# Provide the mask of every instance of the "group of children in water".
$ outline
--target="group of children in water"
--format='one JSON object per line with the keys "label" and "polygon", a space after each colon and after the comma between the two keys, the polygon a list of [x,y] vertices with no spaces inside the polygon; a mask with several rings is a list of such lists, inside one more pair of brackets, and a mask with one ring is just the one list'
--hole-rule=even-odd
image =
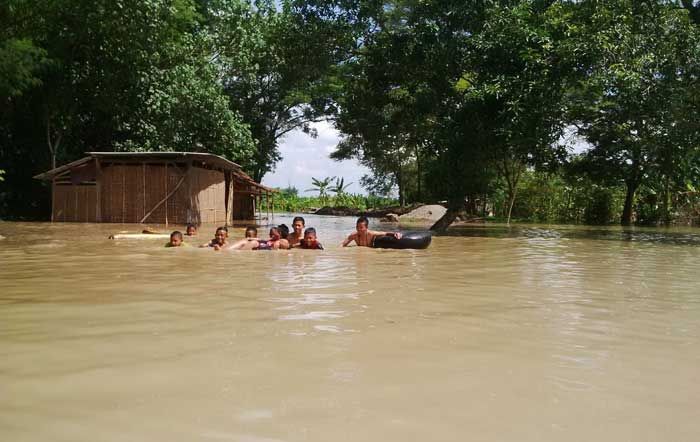
{"label": "group of children in water", "polygon": [[[293,219],[292,226],[293,230],[290,234],[289,228],[283,223],[269,230],[269,239],[258,238],[256,226],[248,226],[245,231],[245,238],[233,243],[229,242],[227,226],[217,228],[213,239],[199,247],[207,247],[216,250],[271,250],[296,248],[322,250],[324,249],[317,237],[317,232],[313,227],[305,228],[305,221],[303,217],[298,216]],[[400,240],[401,236],[400,232],[380,232],[368,230],[369,220],[365,217],[360,217],[356,224],[356,231],[352,233],[343,241],[342,246],[347,246],[353,241],[359,246],[372,247],[374,236],[391,235]],[[186,245],[183,234],[179,231],[173,231],[170,236],[170,240],[165,247],[178,247]],[[197,234],[196,226],[189,224],[186,230],[186,235],[191,237]]]}

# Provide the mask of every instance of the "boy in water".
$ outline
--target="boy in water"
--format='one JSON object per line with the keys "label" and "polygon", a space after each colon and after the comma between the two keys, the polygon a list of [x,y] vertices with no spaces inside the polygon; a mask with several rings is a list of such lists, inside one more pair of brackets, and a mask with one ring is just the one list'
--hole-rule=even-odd
{"label": "boy in water", "polygon": [[257,245],[258,240],[257,235],[257,228],[254,226],[248,226],[245,231],[245,238],[231,245],[230,250],[253,250]]}
{"label": "boy in water", "polygon": [[342,246],[346,247],[354,240],[357,246],[372,247],[374,237],[389,235],[393,236],[397,239],[401,238],[401,232],[384,232],[372,231],[368,229],[369,220],[363,216],[356,221],[356,231],[351,234],[343,241]]}
{"label": "boy in water", "polygon": [[227,247],[229,245],[227,240],[228,234],[228,229],[224,226],[217,228],[214,238],[208,243],[199,247],[210,247],[217,251]]}
{"label": "boy in water", "polygon": [[183,241],[183,236],[181,232],[179,231],[173,231],[170,236],[170,242],[166,243],[165,247],[177,247],[186,246],[186,245]]}
{"label": "boy in water", "polygon": [[305,221],[303,217],[298,216],[293,219],[292,225],[293,231],[289,236],[288,240],[290,247],[295,247],[299,246],[304,236]]}
{"label": "boy in water", "polygon": [[272,227],[269,232],[270,236],[270,240],[259,240],[257,247],[253,250],[288,249],[289,247],[288,241],[284,238],[288,235],[288,227],[283,224],[276,227]]}
{"label": "boy in water", "polygon": [[316,230],[312,227],[305,229],[303,239],[300,244],[300,248],[305,249],[311,249],[324,250],[324,249],[320,242],[317,241]]}
{"label": "boy in water", "polygon": [[192,224],[188,224],[186,228],[186,235],[189,236],[195,236],[197,235],[197,231],[196,226]]}

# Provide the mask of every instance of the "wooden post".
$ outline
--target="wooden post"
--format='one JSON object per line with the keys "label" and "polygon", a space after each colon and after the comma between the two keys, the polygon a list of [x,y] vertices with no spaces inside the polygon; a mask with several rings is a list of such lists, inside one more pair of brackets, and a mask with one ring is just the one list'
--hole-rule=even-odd
{"label": "wooden post", "polygon": [[230,198],[231,196],[231,173],[227,171],[228,172],[224,172],[225,186],[225,226],[229,225]]}
{"label": "wooden post", "polygon": [[186,165],[187,185],[188,200],[187,213],[187,223],[194,223],[193,205],[192,192],[192,160],[189,160]]}
{"label": "wooden post", "polygon": [[102,196],[102,175],[101,164],[99,158],[95,158],[96,170],[96,222],[102,222],[101,202]]}

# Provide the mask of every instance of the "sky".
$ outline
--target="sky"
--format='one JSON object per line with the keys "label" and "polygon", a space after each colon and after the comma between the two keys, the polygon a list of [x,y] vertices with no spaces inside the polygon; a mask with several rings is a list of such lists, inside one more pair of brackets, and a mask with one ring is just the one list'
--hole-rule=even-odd
{"label": "sky", "polygon": [[328,122],[321,122],[311,125],[318,131],[318,138],[313,138],[299,130],[290,133],[283,138],[279,146],[282,159],[277,165],[275,171],[270,172],[263,177],[262,182],[265,186],[285,188],[291,185],[297,188],[301,196],[315,196],[317,192],[303,192],[311,187],[311,177],[322,179],[329,176],[343,177],[346,185],[353,182],[347,190],[350,193],[368,193],[360,186],[359,181],[362,175],[370,173],[368,169],[362,166],[356,160],[349,160],[340,162],[330,159],[329,155],[333,152],[340,138],[337,130]]}
{"label": "sky", "polygon": [[[354,160],[349,160],[340,162],[332,160],[329,156],[334,150],[340,139],[338,131],[328,122],[320,122],[312,125],[318,132],[318,138],[313,138],[299,130],[292,132],[284,137],[279,147],[282,159],[277,165],[275,171],[267,174],[263,177],[262,183],[267,186],[282,188],[292,186],[298,188],[300,196],[315,196],[317,192],[304,192],[312,187],[311,182],[312,177],[323,179],[329,176],[343,177],[346,183],[352,183],[348,189],[349,193],[367,194],[366,190],[360,186],[359,181],[362,175],[370,173],[368,169]],[[558,142],[568,145],[571,153],[580,153],[591,147],[576,135],[574,128],[570,126]]]}

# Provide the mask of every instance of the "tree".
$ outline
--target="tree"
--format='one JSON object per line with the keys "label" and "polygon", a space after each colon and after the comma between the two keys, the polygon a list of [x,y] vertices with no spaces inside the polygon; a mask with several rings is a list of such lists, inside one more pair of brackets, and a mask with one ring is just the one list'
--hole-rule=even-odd
{"label": "tree", "polygon": [[345,184],[344,179],[345,178],[340,177],[336,177],[335,180],[334,184],[329,187],[329,190],[338,196],[344,195],[349,187],[354,183],[349,183]]}
{"label": "tree", "polygon": [[621,220],[622,225],[631,225],[636,191],[655,173],[669,174],[676,169],[676,164],[698,145],[698,131],[694,124],[687,124],[687,115],[697,112],[694,83],[698,73],[698,50],[697,33],[682,10],[657,2],[636,2],[628,0],[598,2],[581,9],[582,36],[592,55],[581,87],[574,92],[574,104],[572,114],[580,133],[594,147],[587,154],[591,174],[607,180],[621,182],[627,189]]}
{"label": "tree", "polygon": [[316,135],[310,124],[336,111],[333,99],[336,87],[334,73],[340,56],[346,53],[337,49],[352,43],[340,28],[334,28],[305,14],[306,2],[259,0],[252,5],[242,0],[207,2],[206,12],[207,22],[215,38],[214,61],[219,68],[226,93],[230,99],[232,109],[241,114],[249,127],[256,145],[255,155],[249,170],[256,181],[260,181],[266,173],[273,170],[280,157],[277,146],[280,139],[289,132],[299,129],[312,136]]}
{"label": "tree", "polygon": [[[1,198],[15,206],[15,217],[25,203],[34,210],[47,204],[36,201],[43,193],[30,176],[59,163],[75,159],[90,150],[194,150],[216,153],[247,166],[252,155],[253,144],[248,128],[231,108],[217,76],[217,71],[210,61],[210,37],[192,0],[99,1],[59,0],[52,2],[34,2],[13,0],[10,8],[0,10],[9,16],[10,30],[1,36],[30,43],[38,50],[26,49],[23,54],[34,54],[41,68],[23,68],[24,74],[15,77],[25,80],[9,84],[20,85],[0,111],[0,160],[7,170],[7,189]],[[0,71],[8,70],[2,63]]]}
{"label": "tree", "polygon": [[320,200],[324,203],[328,197],[328,192],[330,189],[331,184],[335,177],[328,177],[321,179],[316,178],[312,176],[312,184],[314,187],[304,190],[307,192],[318,192]]}

